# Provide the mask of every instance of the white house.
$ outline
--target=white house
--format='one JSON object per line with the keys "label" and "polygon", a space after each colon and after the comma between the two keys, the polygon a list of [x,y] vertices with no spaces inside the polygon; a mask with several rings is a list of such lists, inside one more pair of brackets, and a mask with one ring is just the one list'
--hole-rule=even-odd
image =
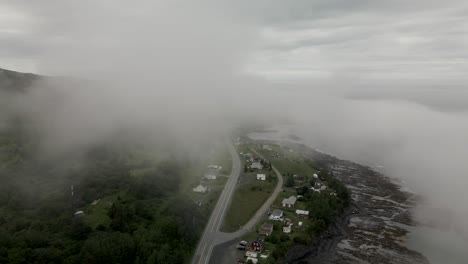
{"label": "white house", "polygon": [[251,257],[247,257],[246,261],[247,261],[248,264],[249,260],[254,264],[257,264],[258,263],[258,259],[256,258]]}
{"label": "white house", "polygon": [[297,215],[301,215],[308,216],[309,215],[309,211],[303,210],[297,210],[295,211]]}
{"label": "white house", "polygon": [[265,150],[267,150],[272,151],[272,147],[269,145],[264,145],[261,147]]}
{"label": "white house", "polygon": [[220,171],[222,168],[222,166],[216,165],[209,165],[207,166],[208,170],[215,170]]}
{"label": "white house", "polygon": [[215,173],[206,173],[204,176],[205,179],[210,180],[216,180],[217,176]]}
{"label": "white house", "polygon": [[283,211],[281,210],[275,210],[270,214],[269,218],[270,220],[281,221],[283,216]]}
{"label": "white house", "polygon": [[292,227],[291,229],[292,225],[291,222],[289,225],[283,226],[283,232],[286,233],[291,233],[291,231]]}
{"label": "white house", "polygon": [[282,204],[283,207],[287,207],[289,208],[294,207],[295,204],[297,200],[298,199],[294,196],[292,196],[286,199],[283,199]]}
{"label": "white house", "polygon": [[316,179],[318,179],[318,175],[317,174],[313,174],[313,177]]}
{"label": "white house", "polygon": [[257,174],[257,180],[265,181],[266,179],[266,175],[264,174]]}
{"label": "white house", "polygon": [[82,211],[76,211],[74,214],[74,216],[83,216],[84,214],[84,212]]}
{"label": "white house", "polygon": [[198,185],[197,187],[193,188],[193,192],[204,193],[205,193],[209,190],[208,189],[207,187],[202,185]]}
{"label": "white house", "polygon": [[301,222],[298,222],[298,226],[301,227],[302,227],[303,223],[304,222],[299,221]]}
{"label": "white house", "polygon": [[320,188],[310,187],[312,188],[309,188],[315,192],[319,192],[320,194]]}
{"label": "white house", "polygon": [[258,255],[257,252],[249,250],[247,250],[245,255],[246,257],[257,258]]}
{"label": "white house", "polygon": [[263,165],[259,162],[253,162],[250,167],[252,168],[250,169],[256,169],[260,170],[263,169]]}

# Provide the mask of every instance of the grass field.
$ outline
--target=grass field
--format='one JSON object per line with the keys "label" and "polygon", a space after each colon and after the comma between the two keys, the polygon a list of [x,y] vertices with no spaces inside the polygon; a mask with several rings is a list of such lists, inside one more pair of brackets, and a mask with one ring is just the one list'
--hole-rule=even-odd
{"label": "grass field", "polygon": [[224,223],[221,231],[232,232],[238,230],[240,226],[241,226],[248,222],[260,207],[261,207],[271,194],[276,185],[276,181],[269,182],[267,181],[260,181],[249,184],[240,186],[235,193]]}

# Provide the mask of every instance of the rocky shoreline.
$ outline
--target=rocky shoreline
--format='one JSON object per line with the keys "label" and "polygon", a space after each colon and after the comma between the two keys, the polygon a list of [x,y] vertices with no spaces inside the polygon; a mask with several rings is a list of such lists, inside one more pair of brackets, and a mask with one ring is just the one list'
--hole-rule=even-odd
{"label": "rocky shoreline", "polygon": [[333,226],[311,245],[307,246],[299,245],[295,246],[289,250],[285,257],[285,262],[301,264],[308,263],[389,263],[429,263],[427,259],[419,253],[406,248],[404,241],[407,231],[404,227],[416,224],[411,220],[410,209],[414,206],[416,197],[412,194],[401,191],[399,186],[389,178],[365,166],[324,154],[301,144],[288,143],[288,147],[303,154],[305,158],[311,159],[319,165],[326,167],[352,191],[352,204],[342,215],[337,218]]}

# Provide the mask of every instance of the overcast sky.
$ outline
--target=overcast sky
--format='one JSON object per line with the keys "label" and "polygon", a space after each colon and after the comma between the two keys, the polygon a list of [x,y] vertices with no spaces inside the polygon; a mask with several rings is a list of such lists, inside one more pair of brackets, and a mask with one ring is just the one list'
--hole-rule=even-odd
{"label": "overcast sky", "polygon": [[[0,68],[44,74],[85,76],[91,79],[103,77],[111,82],[100,87],[47,86],[32,90],[24,104],[42,129],[43,143],[58,153],[104,139],[118,128],[152,124],[156,127],[169,126],[171,133],[183,132],[181,138],[188,134],[206,136],[204,128],[214,127],[213,120],[225,121],[227,116],[235,120],[255,117],[264,121],[268,116],[276,120],[285,115],[302,127],[303,137],[318,146],[328,146],[329,151],[356,160],[371,156],[372,162],[383,164],[390,175],[409,181],[436,206],[454,209],[459,215],[456,220],[467,235],[468,204],[459,202],[466,200],[468,135],[468,0],[458,0],[146,0],[133,1],[119,0],[0,0]],[[261,79],[254,77],[263,77],[281,88],[274,90]],[[239,73],[249,73],[255,78],[243,78]]]}
{"label": "overcast sky", "polygon": [[[325,1],[307,0],[286,1],[274,0],[257,0],[255,1],[243,1],[232,8],[250,17],[249,26],[254,29],[259,38],[251,55],[243,60],[243,70],[274,80],[332,79],[363,79],[380,80],[384,79],[433,80],[465,80],[468,67],[468,2],[461,0],[415,0],[411,1],[399,0],[384,0],[380,1],[362,0],[329,0]],[[66,45],[76,40],[76,35],[70,35],[66,28],[72,21],[87,23],[89,3],[79,4],[87,1],[60,1],[46,0],[39,3],[18,0],[12,1],[0,0],[0,67],[23,71],[46,73],[54,73],[54,69],[44,66],[41,60],[51,45]],[[117,8],[111,1],[100,1],[94,8],[103,10]],[[128,4],[121,10],[128,13],[130,20],[133,9],[128,9]]]}

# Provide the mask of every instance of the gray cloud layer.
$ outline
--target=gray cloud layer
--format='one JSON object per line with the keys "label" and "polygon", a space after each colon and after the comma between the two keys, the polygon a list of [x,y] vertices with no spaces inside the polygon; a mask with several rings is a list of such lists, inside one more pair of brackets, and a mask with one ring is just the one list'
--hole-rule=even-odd
{"label": "gray cloud layer", "polygon": [[[15,0],[0,2],[0,60],[19,69],[36,69],[40,72],[71,75],[102,80],[102,85],[85,87],[81,85],[46,84],[37,88],[26,101],[27,109],[41,125],[45,145],[67,147],[81,145],[104,138],[121,126],[138,127],[147,124],[170,127],[174,133],[183,131],[202,134],[222,121],[240,120],[249,117],[275,118],[281,113],[290,113],[292,119],[301,125],[303,136],[320,148],[324,147],[347,158],[383,164],[390,174],[407,180],[435,206],[455,209],[458,213],[455,222],[468,234],[466,223],[468,208],[465,204],[468,168],[464,160],[468,155],[467,85],[468,55],[468,4],[461,0],[426,0],[416,1],[396,0],[374,1],[370,0],[286,1],[277,0],[237,1],[140,1],[136,2],[103,0],[87,1],[56,0],[34,1]],[[281,89],[270,89],[261,81],[243,76],[245,71],[277,81]]]}

